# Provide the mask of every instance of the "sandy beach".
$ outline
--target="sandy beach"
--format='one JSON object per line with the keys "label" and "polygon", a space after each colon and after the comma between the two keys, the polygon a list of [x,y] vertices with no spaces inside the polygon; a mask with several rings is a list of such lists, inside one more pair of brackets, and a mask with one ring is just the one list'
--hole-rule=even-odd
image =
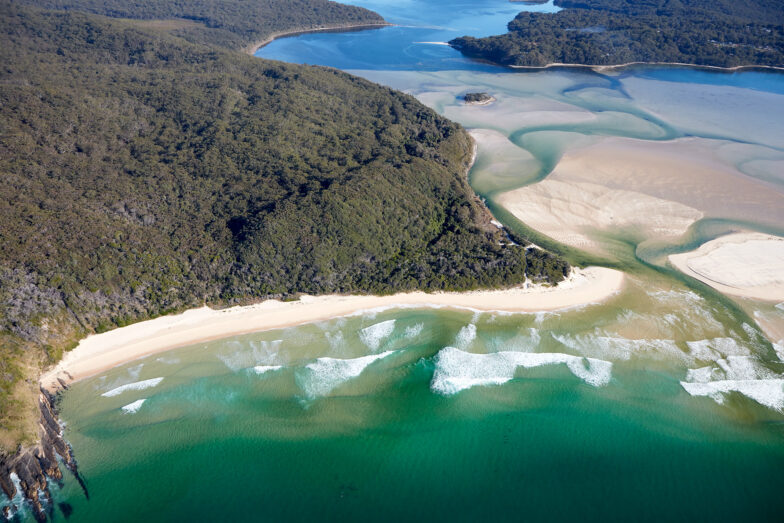
{"label": "sandy beach", "polygon": [[369,29],[373,29],[391,26],[392,24],[385,22],[379,22],[375,23],[369,22],[364,23],[350,24],[328,24],[317,27],[295,29],[291,30],[272,33],[267,37],[244,48],[243,51],[248,54],[253,55],[260,49],[275,40],[281,38],[295,36],[303,34],[323,32],[337,32]]}
{"label": "sandy beach", "polygon": [[700,280],[725,294],[774,302],[784,301],[784,238],[760,233],[735,233],[707,242],[694,251],[669,256],[670,262],[681,271],[688,275]]}
{"label": "sandy beach", "polygon": [[461,308],[485,311],[534,312],[564,309],[602,301],[620,291],[624,281],[623,273],[608,268],[591,267],[583,269],[575,268],[569,278],[555,287],[531,285],[504,290],[457,293],[433,293],[415,292],[384,296],[303,296],[299,301],[285,302],[270,300],[253,305],[214,310],[206,306],[179,314],[166,316],[86,337],[54,367],[40,378],[41,386],[52,389],[59,387],[58,378],[68,383],[91,376],[118,365],[152,354],[197,343],[248,333],[303,324],[380,308],[429,307]]}

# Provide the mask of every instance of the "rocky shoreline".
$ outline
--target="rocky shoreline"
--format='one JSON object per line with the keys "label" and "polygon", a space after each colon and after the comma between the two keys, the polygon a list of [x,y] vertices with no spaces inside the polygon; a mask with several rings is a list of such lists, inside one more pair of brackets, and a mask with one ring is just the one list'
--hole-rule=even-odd
{"label": "rocky shoreline", "polygon": [[[10,521],[21,508],[15,501],[17,494],[21,495],[22,503],[27,504],[36,520],[42,522],[47,520],[52,513],[55,506],[49,487],[50,481],[62,483],[63,475],[59,465],[59,459],[79,482],[85,494],[89,498],[86,486],[78,471],[77,464],[70,445],[64,438],[62,427],[58,421],[57,396],[41,388],[39,399],[40,416],[39,423],[39,441],[35,446],[22,448],[14,455],[0,455],[0,488],[10,502],[1,509],[0,518]],[[62,503],[60,509],[66,517],[70,514],[70,506]]]}

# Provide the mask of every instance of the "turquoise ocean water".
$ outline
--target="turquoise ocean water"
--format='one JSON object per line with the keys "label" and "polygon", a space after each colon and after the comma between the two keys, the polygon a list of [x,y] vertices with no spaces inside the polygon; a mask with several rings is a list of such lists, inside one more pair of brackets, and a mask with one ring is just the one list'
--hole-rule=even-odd
{"label": "turquoise ocean water", "polygon": [[[704,217],[681,244],[660,245],[626,233],[608,236],[610,261],[630,272],[626,289],[606,302],[554,313],[508,314],[438,309],[368,311],[349,317],[192,346],[148,357],[75,384],[62,398],[62,418],[90,494],[89,501],[70,477],[55,492],[55,503],[70,505],[72,521],[613,521],[778,521],[784,513],[784,346],[760,331],[757,319],[784,325],[784,305],[730,300],[665,268],[661,254],[684,249],[741,225],[738,213]],[[604,74],[569,70],[515,72],[467,60],[440,43],[456,36],[498,34],[524,5],[503,0],[460,2],[368,0],[352,2],[375,10],[399,26],[362,32],[312,34],[279,40],[257,52],[261,57],[337,67],[405,91],[468,128],[492,130],[508,140],[507,148],[480,150],[470,181],[507,225],[523,228],[493,202],[494,194],[545,178],[569,149],[609,136],[646,140],[699,139],[715,148],[721,160],[775,189],[784,185],[779,167],[784,155],[784,76],[762,72],[720,74],[681,68],[637,68]],[[483,112],[466,110],[457,97],[475,88],[492,92],[500,101]],[[782,234],[778,210],[749,215],[742,226]],[[65,520],[61,507],[55,506],[54,520]]]}

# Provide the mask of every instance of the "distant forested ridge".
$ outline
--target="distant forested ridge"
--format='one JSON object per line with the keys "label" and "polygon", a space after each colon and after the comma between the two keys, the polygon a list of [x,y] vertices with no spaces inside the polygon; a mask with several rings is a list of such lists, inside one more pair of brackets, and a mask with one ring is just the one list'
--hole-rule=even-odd
{"label": "distant forested ridge", "polygon": [[669,62],[708,66],[731,67],[748,65],[784,67],[784,2],[776,0],[556,0],[554,4],[565,9],[556,13],[537,13],[521,12],[508,26],[508,33],[484,38],[463,37],[452,40],[450,44],[468,56],[510,66],[543,66],[554,63],[596,65],[615,65],[636,62]]}
{"label": "distant forested ridge", "polygon": [[227,48],[192,43],[170,33],[173,26],[104,18],[90,14],[39,10],[0,0],[0,319],[0,447],[10,448],[35,432],[36,377],[41,368],[58,360],[64,350],[84,335],[201,304],[225,305],[307,293],[389,293],[411,289],[450,290],[511,286],[526,279],[557,282],[570,270],[565,261],[544,252],[515,245],[490,222],[491,216],[470,189],[465,175],[472,151],[468,134],[412,97],[332,69],[269,62]]}
{"label": "distant forested ridge", "polygon": [[274,33],[295,30],[303,30],[327,26],[385,24],[384,19],[375,12],[359,7],[346,5],[327,0],[80,0],[20,0],[26,4],[42,8],[86,12],[116,18],[147,20],[186,20],[194,23],[169,26],[171,33],[194,43],[217,44],[227,47],[240,48],[262,41]]}

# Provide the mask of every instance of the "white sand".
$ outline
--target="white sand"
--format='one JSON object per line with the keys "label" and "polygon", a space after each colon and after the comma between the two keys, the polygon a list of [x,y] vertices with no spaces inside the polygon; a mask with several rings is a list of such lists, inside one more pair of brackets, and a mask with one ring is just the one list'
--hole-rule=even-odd
{"label": "white sand", "polygon": [[561,242],[596,252],[602,249],[595,239],[597,231],[616,231],[623,228],[630,229],[648,239],[674,239],[684,233],[693,222],[703,217],[715,217],[759,222],[775,225],[784,222],[784,193],[779,186],[744,174],[721,159],[725,143],[693,138],[662,142],[655,142],[622,138],[609,138],[597,143],[571,150],[544,181],[499,195],[498,201],[524,223]]}
{"label": "white sand", "polygon": [[758,233],[739,233],[729,235],[707,242],[695,251],[669,256],[670,262],[681,271],[700,280],[726,294],[775,302],[784,301],[784,238]]}
{"label": "white sand", "polygon": [[41,377],[41,386],[56,389],[58,377],[67,383],[97,374],[115,366],[155,353],[202,342],[248,333],[303,324],[373,309],[403,307],[435,307],[464,308],[487,311],[532,312],[563,309],[601,301],[621,290],[624,279],[623,273],[608,268],[590,267],[585,269],[574,269],[568,279],[555,287],[528,285],[506,290],[459,293],[433,293],[416,292],[384,296],[303,296],[299,301],[285,302],[270,300],[255,305],[216,310],[205,307],[190,310],[180,314],[161,317],[85,338],[54,367]]}

